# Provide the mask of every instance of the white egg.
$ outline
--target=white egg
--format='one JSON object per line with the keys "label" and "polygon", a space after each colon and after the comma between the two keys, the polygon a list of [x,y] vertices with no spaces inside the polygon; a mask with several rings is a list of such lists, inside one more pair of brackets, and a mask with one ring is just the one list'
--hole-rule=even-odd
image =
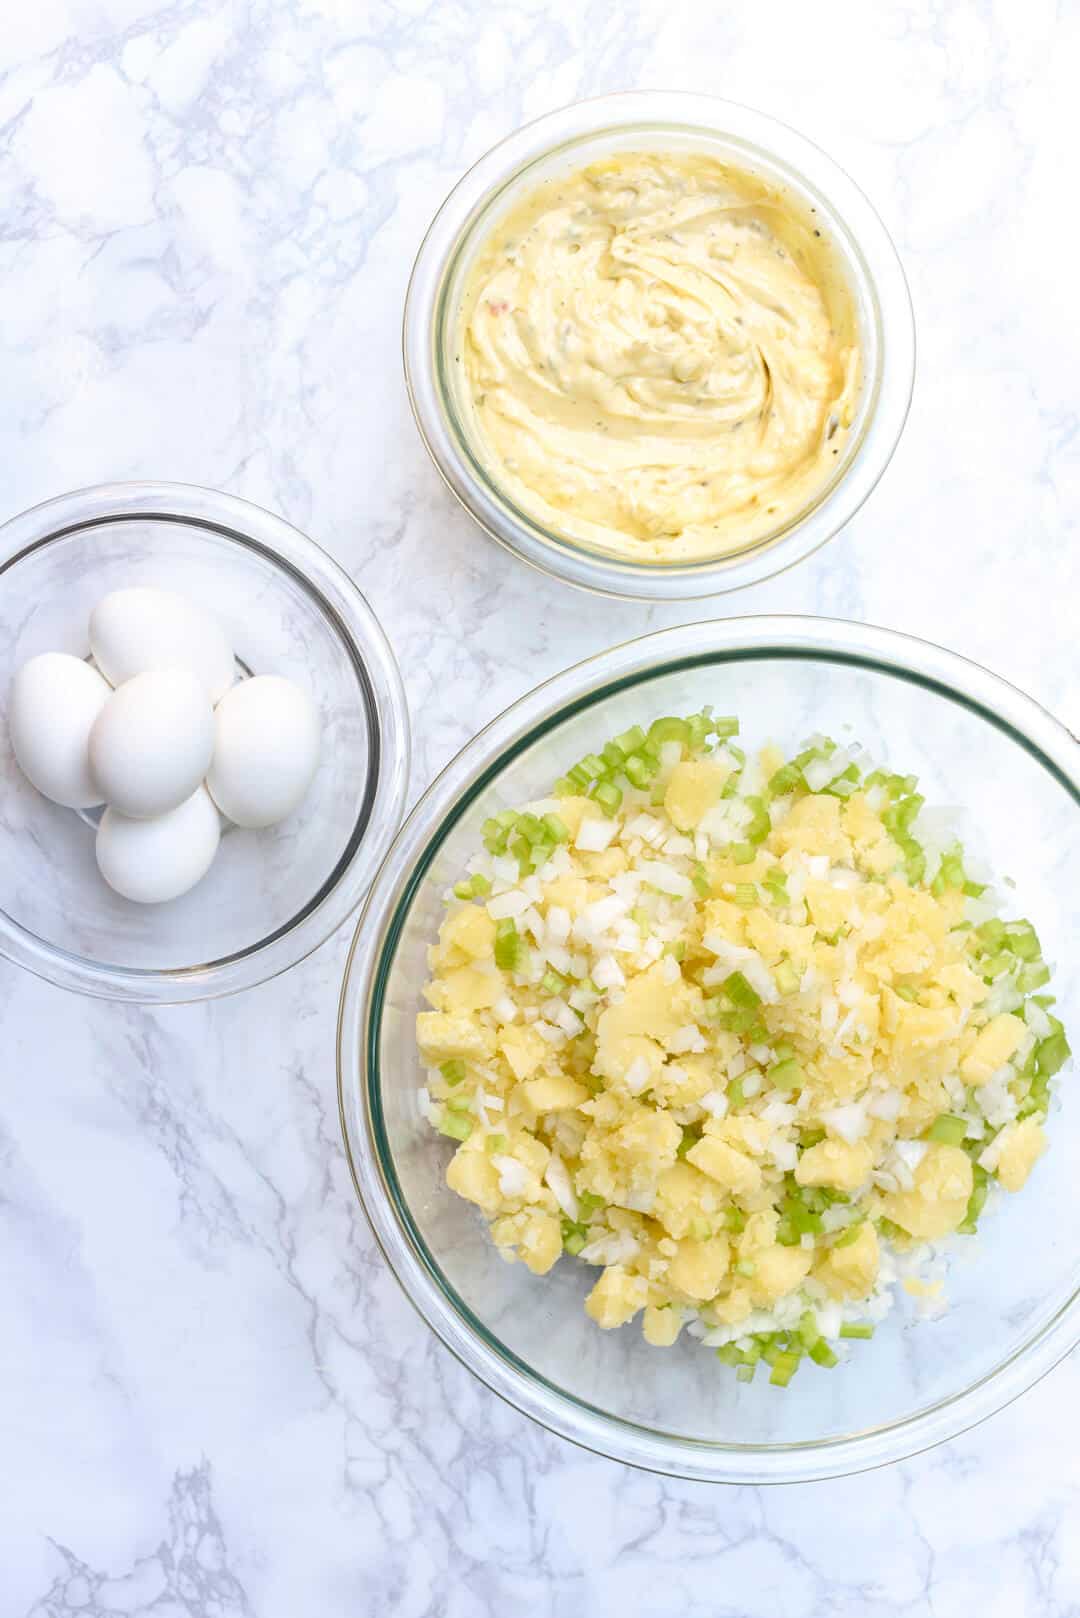
{"label": "white egg", "polygon": [[200,786],[187,800],[169,812],[151,819],[130,819],[111,807],[106,809],[98,829],[96,844],[97,864],[106,882],[126,899],[145,904],[160,903],[179,897],[201,880],[214,860],[220,841],[220,816],[204,787]]}
{"label": "white egg", "polygon": [[204,686],[193,673],[178,669],[150,671],[135,676],[110,694],[89,732],[90,770],[104,800],[126,817],[147,819],[168,812],[190,797],[207,772],[214,748],[214,716]]}
{"label": "white egg", "polygon": [[104,799],[91,774],[88,757],[88,742],[91,729],[111,694],[108,684],[91,665],[69,654],[49,652],[30,659],[16,674],[11,685],[8,719],[13,752],[21,769],[37,790],[63,807],[82,808],[100,804]]}
{"label": "white egg", "polygon": [[89,627],[90,646],[96,663],[112,686],[118,686],[139,674],[153,670],[182,668],[200,679],[214,704],[234,682],[236,671],[233,650],[222,627],[213,616],[177,594],[151,587],[132,587],[114,591],[100,600],[91,613]]}
{"label": "white egg", "polygon": [[206,783],[217,805],[230,820],[243,827],[261,828],[278,822],[295,809],[307,791],[317,767],[320,747],[319,714],[309,695],[292,681],[276,676],[258,676],[235,685],[219,703],[215,712],[215,739],[213,760]]}

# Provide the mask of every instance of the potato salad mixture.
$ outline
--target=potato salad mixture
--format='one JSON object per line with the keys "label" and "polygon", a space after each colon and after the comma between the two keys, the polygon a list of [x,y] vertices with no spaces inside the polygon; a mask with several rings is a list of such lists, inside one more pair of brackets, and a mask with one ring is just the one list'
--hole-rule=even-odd
{"label": "potato salad mixture", "polygon": [[929,1289],[914,1273],[944,1237],[973,1234],[993,1187],[1019,1192],[1044,1148],[1050,1081],[1070,1056],[1033,926],[997,916],[988,893],[908,778],[870,767],[860,750],[818,736],[790,761],[770,747],[750,760],[735,742],[738,723],[703,712],[628,730],[574,766],[545,800],[495,816],[449,899],[416,1032],[428,1079],[419,1099],[432,1125],[459,1145],[447,1169],[448,1186],[482,1210],[501,1255],[544,1275],[566,1252],[600,1271],[584,1307],[602,1329],[639,1319],[649,1344],[671,1346],[685,1326],[749,1381],[762,1360],[773,1383],[785,1385],[804,1358],[833,1367],[847,1338],[869,1338],[905,1274],[910,1292]]}

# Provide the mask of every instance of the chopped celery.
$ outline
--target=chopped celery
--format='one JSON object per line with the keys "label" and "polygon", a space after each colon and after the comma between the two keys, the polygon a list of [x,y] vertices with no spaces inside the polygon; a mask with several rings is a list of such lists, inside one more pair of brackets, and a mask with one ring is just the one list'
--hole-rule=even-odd
{"label": "chopped celery", "polygon": [[833,1368],[840,1362],[835,1352],[823,1338],[819,1338],[816,1342],[809,1347],[808,1352],[811,1359],[820,1366],[827,1368]]}
{"label": "chopped celery", "polygon": [[512,918],[503,918],[496,923],[496,931],[494,947],[494,957],[496,965],[502,970],[513,972],[518,971],[522,962],[524,947],[523,941],[518,934],[515,922]]}
{"label": "chopped celery", "polygon": [[727,1209],[725,1216],[726,1228],[737,1234],[741,1233],[745,1228],[747,1215],[741,1209],[733,1205]]}
{"label": "chopped celery", "polygon": [[640,725],[635,725],[614,738],[614,742],[625,758],[638,751],[646,741],[646,733]]}
{"label": "chopped celery", "polygon": [[676,940],[665,945],[663,954],[670,956],[678,962],[682,962],[685,957],[686,951],[686,944],[685,940]]}
{"label": "chopped celery", "polygon": [[784,796],[796,789],[804,786],[801,770],[793,764],[789,763],[783,766],[774,773],[768,783],[768,792],[773,797]]}
{"label": "chopped celery", "polygon": [[739,720],[734,717],[713,717],[712,722],[712,729],[715,736],[719,739],[728,739],[738,734],[740,729]]}
{"label": "chopped celery", "polygon": [[438,1124],[439,1132],[448,1137],[463,1142],[469,1138],[473,1128],[472,1120],[459,1114],[447,1111],[443,1113]]}
{"label": "chopped celery", "polygon": [[1043,961],[1038,961],[1024,964],[1017,976],[1017,988],[1021,994],[1028,994],[1049,982],[1051,975],[1050,971]]}
{"label": "chopped celery", "polygon": [[640,790],[644,790],[657,771],[658,766],[655,761],[639,752],[628,756],[623,767],[623,772],[634,787]]}
{"label": "chopped celery", "polygon": [[685,1157],[687,1153],[701,1138],[701,1130],[695,1126],[688,1126],[683,1128],[682,1137],[677,1148],[677,1156],[681,1158]]}
{"label": "chopped celery", "polygon": [[609,781],[601,781],[596,784],[592,790],[590,795],[600,806],[608,817],[614,816],[623,801],[623,790]]}
{"label": "chopped celery", "polygon": [[860,1235],[862,1227],[865,1222],[865,1219],[856,1219],[836,1236],[832,1244],[835,1249],[853,1245]]}
{"label": "chopped celery", "polygon": [[750,794],[744,800],[745,805],[752,810],[752,816],[745,833],[746,841],[756,846],[763,842],[768,836],[771,830],[771,820],[762,798]]}
{"label": "chopped celery", "polygon": [[1059,1022],[1052,1034],[1037,1045],[1035,1051],[1035,1060],[1038,1073],[1046,1077],[1052,1077],[1059,1072],[1071,1055],[1071,1049]]}
{"label": "chopped celery", "polygon": [[729,1081],[726,1092],[726,1096],[730,1110],[735,1110],[744,1105],[745,1099],[742,1077]]}
{"label": "chopped celery", "polygon": [[587,1220],[591,1214],[604,1205],[603,1198],[593,1193],[585,1191],[578,1194],[579,1211],[582,1218]]}
{"label": "chopped celery", "polygon": [[867,1322],[843,1322],[840,1328],[840,1334],[841,1339],[858,1340],[868,1340],[873,1337],[875,1328],[873,1323]]}
{"label": "chopped celery", "polygon": [[1005,925],[1005,946],[1021,961],[1033,961],[1039,959],[1043,953],[1035,930],[1027,920],[1015,922]]}
{"label": "chopped celery", "polygon": [[975,930],[976,936],[987,951],[996,952],[1001,946],[1005,938],[1005,925],[999,918],[993,917],[978,925]]}
{"label": "chopped celery", "polygon": [[694,889],[700,897],[708,897],[711,891],[711,886],[704,865],[700,862],[695,862],[692,868],[691,879]]}
{"label": "chopped celery", "polygon": [[949,1113],[941,1113],[925,1132],[924,1138],[929,1141],[957,1147],[963,1143],[967,1132],[967,1120],[961,1116]]}
{"label": "chopped celery", "polygon": [[655,746],[659,746],[668,741],[677,741],[684,745],[688,743],[690,735],[690,727],[686,719],[666,717],[653,721],[648,730],[648,741]]}
{"label": "chopped celery", "polygon": [[756,850],[753,844],[746,842],[732,844],[729,851],[733,864],[751,864],[756,857]]}
{"label": "chopped celery", "polygon": [[799,1367],[800,1356],[792,1352],[781,1352],[776,1357],[773,1363],[769,1380],[770,1384],[777,1386],[786,1387]]}
{"label": "chopped celery", "polygon": [[753,1381],[756,1370],[756,1362],[750,1363],[742,1363],[736,1367],[736,1379],[741,1382],[748,1383]]}
{"label": "chopped celery", "polygon": [[768,1071],[768,1077],[771,1083],[778,1089],[785,1090],[793,1088],[804,1083],[805,1077],[802,1067],[794,1058],[788,1058],[772,1065]]}
{"label": "chopped celery", "polygon": [[799,990],[801,980],[799,975],[789,961],[783,960],[776,967],[773,974],[777,989],[784,995],[795,995]]}
{"label": "chopped celery", "polygon": [[549,967],[545,973],[541,983],[541,986],[547,994],[554,996],[560,996],[565,993],[569,985],[569,981],[564,975],[553,968]]}
{"label": "chopped celery", "polygon": [[761,1004],[761,996],[755,991],[746,978],[739,970],[730,974],[721,985],[722,990],[734,1006],[756,1008]]}
{"label": "chopped celery", "polygon": [[550,841],[559,844],[569,842],[570,833],[565,823],[556,813],[550,812],[544,815],[541,823]]}
{"label": "chopped celery", "polygon": [[484,1142],[485,1150],[492,1155],[498,1155],[505,1151],[508,1141],[507,1136],[503,1133],[489,1133]]}

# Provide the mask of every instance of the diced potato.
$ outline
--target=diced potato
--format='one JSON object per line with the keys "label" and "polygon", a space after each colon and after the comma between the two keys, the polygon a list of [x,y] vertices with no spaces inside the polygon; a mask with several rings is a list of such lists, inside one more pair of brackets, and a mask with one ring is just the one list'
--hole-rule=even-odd
{"label": "diced potato", "polygon": [[664,1307],[650,1306],[646,1307],[643,1318],[643,1333],[645,1340],[653,1346],[671,1346],[677,1339],[681,1330],[682,1320],[679,1310],[673,1306],[669,1305]]}
{"label": "diced potato", "polygon": [[[707,1218],[702,1200],[712,1189],[712,1181],[686,1161],[678,1161],[660,1175],[657,1181],[656,1196],[652,1212],[654,1217],[672,1237],[680,1238],[688,1234],[694,1219]],[[710,1217],[715,1219],[715,1211]]]}
{"label": "diced potato", "polygon": [[544,898],[547,905],[563,907],[573,917],[577,917],[591,900],[589,880],[585,877],[576,875],[566,875],[553,879],[544,889]]}
{"label": "diced potato", "polygon": [[1015,1054],[1026,1033],[1026,1025],[1020,1017],[1006,1013],[993,1017],[979,1032],[972,1046],[960,1064],[961,1075],[969,1083],[977,1086],[984,1083]]}
{"label": "diced potato", "polygon": [[667,1277],[671,1285],[692,1299],[703,1301],[710,1299],[717,1293],[721,1281],[728,1270],[730,1258],[729,1244],[725,1236],[716,1236],[703,1241],[686,1238],[679,1242],[677,1254],[670,1260]]}
{"label": "diced potato", "polygon": [[455,1058],[487,1060],[494,1054],[495,1040],[493,1031],[480,1024],[474,1017],[460,1013],[445,1013],[432,1011],[418,1013],[416,1023],[417,1041],[424,1061],[432,1066]]}
{"label": "diced potato", "polygon": [[550,1045],[533,1029],[524,1025],[511,1025],[503,1028],[498,1037],[498,1047],[518,1081],[528,1079],[544,1061],[550,1050]]}
{"label": "diced potato", "polygon": [[1047,1146],[1045,1131],[1035,1119],[1030,1118],[1006,1125],[995,1143],[997,1163],[996,1172],[1000,1182],[1009,1192],[1017,1192],[1024,1186],[1035,1163]]}
{"label": "diced potato", "polygon": [[499,1174],[486,1153],[471,1148],[466,1144],[457,1150],[447,1167],[446,1182],[450,1189],[490,1213],[502,1209],[503,1201],[499,1184]]}
{"label": "diced potato", "polygon": [[644,1278],[633,1274],[620,1265],[613,1265],[605,1269],[585,1301],[585,1310],[595,1322],[604,1329],[617,1327],[627,1322],[646,1305],[648,1294],[648,1284]]}
{"label": "diced potato", "polygon": [[668,1114],[655,1111],[645,1106],[635,1106],[631,1115],[611,1136],[612,1150],[628,1163],[648,1163],[657,1175],[676,1161],[676,1153],[682,1137],[682,1129]]}
{"label": "diced potato", "polygon": [[868,1220],[861,1225],[855,1240],[847,1245],[831,1249],[815,1270],[816,1277],[824,1284],[831,1296],[837,1299],[864,1299],[872,1292],[879,1265],[879,1243],[875,1228]]}
{"label": "diced potato", "polygon": [[734,1198],[743,1198],[752,1195],[760,1189],[762,1182],[761,1169],[753,1159],[721,1139],[705,1134],[686,1154],[687,1160],[718,1184]]}
{"label": "diced potato", "polygon": [[850,915],[858,902],[858,891],[854,889],[837,888],[824,881],[808,878],[805,894],[807,909],[815,928],[821,933],[832,936],[848,925]]}
{"label": "diced potato", "polygon": [[841,800],[826,794],[805,796],[795,802],[786,818],[774,829],[770,845],[779,853],[795,850],[811,855],[826,855],[836,863],[849,863],[852,847],[841,826]]}
{"label": "diced potato", "polygon": [[900,851],[876,813],[869,806],[863,793],[856,793],[845,803],[841,817],[843,829],[853,843],[856,867],[870,875],[882,876],[895,869],[901,857]]}
{"label": "diced potato", "polygon": [[803,1151],[795,1170],[796,1182],[802,1186],[821,1186],[847,1192],[855,1191],[869,1176],[873,1161],[871,1148],[864,1141],[853,1144],[834,1139],[827,1139]]}
{"label": "diced potato", "polygon": [[725,761],[707,759],[681,762],[671,772],[665,794],[664,807],[673,824],[681,831],[686,832],[695,829],[706,813],[721,801],[724,787],[731,773],[730,767]]}
{"label": "diced potato", "polygon": [[483,906],[468,904],[451,912],[446,919],[440,932],[441,943],[448,948],[457,948],[472,959],[477,960],[493,957],[495,933],[495,923]]}
{"label": "diced potato", "polygon": [[468,1013],[491,1007],[504,994],[504,981],[497,971],[484,971],[474,966],[463,966],[436,980],[437,986],[441,989],[443,1003],[441,1009],[451,1013]]}
{"label": "diced potato", "polygon": [[674,983],[668,982],[660,962],[628,979],[623,997],[617,1004],[608,1006],[600,1015],[597,1026],[598,1051],[602,1054],[606,1046],[627,1035],[643,1035],[662,1043],[686,1025],[697,1002],[694,990],[680,979]]}
{"label": "diced potato", "polygon": [[526,1100],[537,1113],[555,1112],[576,1107],[589,1098],[589,1092],[585,1087],[564,1075],[545,1075],[524,1082],[521,1088]]}
{"label": "diced potato", "polygon": [[727,1294],[711,1301],[710,1308],[720,1322],[729,1325],[735,1325],[746,1319],[752,1311],[753,1303],[749,1288],[743,1284],[733,1286]]}
{"label": "diced potato", "polygon": [[922,1240],[938,1239],[952,1232],[964,1218],[973,1187],[973,1169],[968,1156],[958,1147],[931,1143],[915,1172],[913,1190],[888,1193],[882,1200],[883,1210],[887,1217],[915,1238]]}
{"label": "diced potato", "polygon": [[638,1033],[618,1038],[607,1037],[598,1042],[594,1071],[600,1076],[618,1083],[625,1081],[632,1072],[637,1072],[641,1063],[645,1064],[647,1078],[634,1086],[634,1094],[653,1084],[660,1075],[664,1062],[664,1051],[654,1040]]}
{"label": "diced potato", "polygon": [[553,1215],[544,1211],[530,1210],[518,1248],[519,1257],[534,1274],[545,1274],[552,1268],[562,1252],[562,1237],[560,1221]]}
{"label": "diced potato", "polygon": [[811,1268],[813,1253],[798,1246],[775,1245],[757,1251],[754,1258],[755,1272],[750,1279],[751,1296],[755,1303],[766,1306],[789,1293],[799,1286]]}

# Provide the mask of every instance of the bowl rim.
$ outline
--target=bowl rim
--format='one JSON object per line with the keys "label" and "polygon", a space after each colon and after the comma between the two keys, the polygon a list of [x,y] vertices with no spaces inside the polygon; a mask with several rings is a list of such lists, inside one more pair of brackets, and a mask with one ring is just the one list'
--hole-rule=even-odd
{"label": "bowl rim", "polygon": [[[428,454],[450,492],[490,538],[533,567],[595,593],[641,600],[674,600],[713,596],[775,576],[813,553],[845,525],[870,495],[892,458],[907,419],[915,378],[915,318],[903,267],[887,229],[866,195],[825,151],[782,121],[731,100],[690,92],[649,90],[617,92],[572,103],[526,123],[490,148],[459,179],[439,207],[421,243],[410,275],[403,312],[402,349],[406,387],[413,416]],[[578,142],[634,129],[708,135],[731,141],[779,168],[794,183],[816,195],[835,222],[841,254],[864,281],[874,328],[875,371],[862,382],[867,401],[861,433],[845,469],[787,527],[741,551],[703,561],[652,565],[593,551],[546,528],[519,510],[482,473],[451,418],[438,377],[443,295],[457,256],[494,197],[528,166]]]}
{"label": "bowl rim", "polygon": [[487,1387],[548,1430],[600,1455],[648,1470],[703,1481],[752,1484],[813,1481],[874,1469],[951,1439],[1011,1402],[1053,1368],[1080,1341],[1080,1287],[1037,1326],[1027,1340],[977,1382],[883,1428],[787,1446],[723,1445],[664,1434],[598,1411],[538,1376],[480,1327],[442,1279],[390,1183],[378,1138],[379,1100],[373,1075],[383,988],[404,914],[447,832],[467,803],[547,726],[637,679],[700,663],[778,655],[852,665],[911,681],[979,714],[1030,753],[1080,806],[1080,742],[1032,697],[962,655],[898,632],[858,623],[796,616],[764,616],[707,621],[632,639],[558,673],[507,707],[451,760],[412,809],[369,891],[347,957],[338,1012],[337,1071],[339,1113],[347,1161],[357,1194],[382,1254],[409,1301],[447,1348]]}
{"label": "bowl rim", "polygon": [[254,944],[212,962],[172,968],[136,968],[99,963],[44,940],[0,909],[0,956],[55,985],[90,997],[136,1004],[188,1003],[240,993],[289,969],[325,942],[357,908],[401,821],[408,779],[409,721],[404,689],[393,651],[370,605],[348,574],[320,545],[280,516],[252,502],[218,490],[176,482],[126,481],[88,487],[57,496],[23,511],[0,526],[0,585],[23,558],[75,533],[116,521],[175,521],[210,532],[257,555],[301,585],[333,627],[356,674],[371,736],[371,768],[358,818],[343,853],[318,891],[294,917]]}

